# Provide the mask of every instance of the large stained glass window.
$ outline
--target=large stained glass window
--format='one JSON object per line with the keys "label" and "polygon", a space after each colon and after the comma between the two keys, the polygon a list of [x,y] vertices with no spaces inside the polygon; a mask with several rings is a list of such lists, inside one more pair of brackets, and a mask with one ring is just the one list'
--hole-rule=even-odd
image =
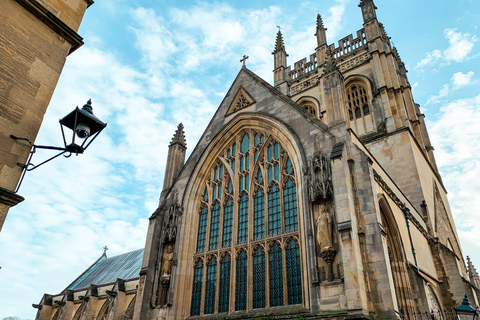
{"label": "large stained glass window", "polygon": [[[223,313],[289,305],[303,303],[301,253],[299,242],[300,234],[297,188],[297,178],[295,174],[294,155],[289,155],[280,141],[267,133],[251,129],[247,129],[236,134],[214,161],[212,167],[205,169],[205,186],[201,186],[202,194],[198,196],[199,205],[196,241],[197,241],[193,271],[194,279],[192,290],[191,315]],[[248,281],[252,281],[250,291],[248,287]]]}

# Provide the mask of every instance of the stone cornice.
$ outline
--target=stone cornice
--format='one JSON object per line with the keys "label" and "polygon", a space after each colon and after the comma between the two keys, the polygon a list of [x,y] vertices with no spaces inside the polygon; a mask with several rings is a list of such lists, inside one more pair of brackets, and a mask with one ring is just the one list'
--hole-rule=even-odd
{"label": "stone cornice", "polygon": [[[53,14],[44,7],[36,0],[14,0],[41,21],[43,22],[54,31],[61,36],[68,42],[72,45],[68,54],[72,53],[77,49],[84,44],[83,38]],[[87,0],[87,6],[93,4],[93,0]]]}
{"label": "stone cornice", "polygon": [[5,204],[11,207],[16,205],[21,202],[25,200],[24,197],[21,196],[9,190],[2,187],[0,187],[0,203]]}

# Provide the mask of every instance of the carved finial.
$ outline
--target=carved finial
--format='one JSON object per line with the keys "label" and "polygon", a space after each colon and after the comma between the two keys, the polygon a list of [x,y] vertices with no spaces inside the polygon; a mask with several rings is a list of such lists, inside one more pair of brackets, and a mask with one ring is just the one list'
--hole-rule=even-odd
{"label": "carved finial", "polygon": [[171,147],[177,144],[185,148],[186,148],[186,142],[184,130],[184,127],[182,123],[180,123],[177,128],[169,146],[170,147]]}
{"label": "carved finial", "polygon": [[283,36],[282,34],[279,26],[276,26],[280,29],[279,30],[277,33],[275,48],[274,52],[272,53],[276,53],[281,51],[285,51],[284,41],[283,40]]}
{"label": "carved finial", "polygon": [[324,69],[324,74],[330,73],[336,69],[336,61],[333,55],[333,53],[331,49],[331,47],[327,47],[326,52],[326,61]]}
{"label": "carved finial", "polygon": [[326,40],[326,29],[323,24],[323,21],[320,14],[317,14],[317,21],[316,32],[315,36],[317,37],[317,46],[319,47],[323,45],[326,45],[327,41]]}

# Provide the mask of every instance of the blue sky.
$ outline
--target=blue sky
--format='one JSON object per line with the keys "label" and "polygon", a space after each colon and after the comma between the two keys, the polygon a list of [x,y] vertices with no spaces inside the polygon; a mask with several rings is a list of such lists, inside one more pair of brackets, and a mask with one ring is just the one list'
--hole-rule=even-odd
{"label": "blue sky", "polygon": [[[34,319],[35,311],[30,305],[38,302],[44,293],[57,294],[102,254],[105,244],[109,247],[107,254],[111,256],[144,247],[148,218],[157,206],[162,184],[168,145],[179,121],[185,125],[189,154],[241,68],[240,58],[248,54],[247,67],[271,83],[273,64],[272,52],[278,25],[282,27],[290,64],[310,55],[316,47],[315,24],[317,11],[321,14],[326,25],[328,42],[332,43],[362,28],[362,18],[357,0],[302,1],[233,1],[227,2],[127,0],[98,0],[86,13],[79,32],[84,37],[85,45],[69,56],[36,141],[40,144],[62,145],[57,120],[92,97],[94,113],[109,125],[84,155],[67,159],[60,158],[28,174],[19,192],[26,200],[11,210],[0,235],[0,318],[17,315],[23,319]],[[480,267],[480,228],[479,222],[480,184],[480,84],[479,2],[474,0],[440,1],[377,1],[377,13],[406,65],[415,100],[422,107],[456,222],[464,253]],[[38,151],[33,158],[34,163],[51,156],[49,151]]]}

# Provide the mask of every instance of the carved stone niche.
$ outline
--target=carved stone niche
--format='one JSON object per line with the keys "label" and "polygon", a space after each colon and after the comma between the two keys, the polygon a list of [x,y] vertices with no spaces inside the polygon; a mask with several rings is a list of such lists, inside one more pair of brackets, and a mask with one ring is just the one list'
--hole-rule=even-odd
{"label": "carved stone niche", "polygon": [[322,200],[329,199],[333,197],[333,191],[332,174],[330,160],[320,152],[315,152],[314,157],[307,163],[309,164],[304,173],[307,177],[307,183],[308,193],[310,201],[315,202]]}

